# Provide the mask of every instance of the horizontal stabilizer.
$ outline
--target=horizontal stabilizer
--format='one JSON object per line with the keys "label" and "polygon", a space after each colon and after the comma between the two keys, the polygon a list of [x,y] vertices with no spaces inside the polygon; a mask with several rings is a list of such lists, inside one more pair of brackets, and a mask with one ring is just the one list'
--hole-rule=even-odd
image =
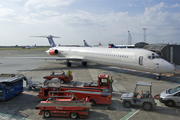
{"label": "horizontal stabilizer", "polygon": [[32,37],[39,37],[48,38],[52,37],[50,38],[61,38],[61,37],[49,35],[50,36],[29,36]]}
{"label": "horizontal stabilizer", "polygon": [[49,36],[29,36],[32,37],[38,37],[47,38],[51,47],[56,47],[56,44],[55,44],[53,39],[51,38],[61,38],[57,36],[47,35]]}

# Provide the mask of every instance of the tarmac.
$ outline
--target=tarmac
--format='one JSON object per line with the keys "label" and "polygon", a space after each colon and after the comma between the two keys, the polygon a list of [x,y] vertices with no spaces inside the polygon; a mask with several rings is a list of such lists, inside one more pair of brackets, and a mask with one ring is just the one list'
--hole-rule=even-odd
{"label": "tarmac", "polygon": [[135,88],[137,81],[145,81],[152,82],[152,95],[158,94],[167,89],[176,87],[180,85],[180,67],[177,65],[174,74],[168,74],[163,76],[161,80],[156,80],[154,74],[137,71],[126,69],[122,69],[117,67],[113,67],[104,65],[99,65],[89,62],[87,66],[82,66],[80,62],[72,62],[72,67],[66,67],[65,61],[51,61],[30,59],[4,58],[7,57],[37,57],[44,57],[49,56],[43,51],[30,51],[4,50],[0,52],[0,73],[19,74],[24,74],[27,78],[32,77],[33,82],[34,82],[38,85],[35,89],[29,90],[26,86],[25,80],[23,84],[24,89],[23,93],[7,101],[0,101],[0,120],[56,120],[60,119],[65,120],[72,120],[71,118],[61,117],[42,118],[44,117],[38,114],[40,111],[35,109],[36,105],[43,100],[36,97],[39,91],[40,87],[44,81],[43,77],[51,74],[52,70],[59,72],[61,72],[60,68],[66,72],[69,68],[72,72],[73,76],[73,80],[69,83],[65,83],[65,85],[72,85],[75,81],[77,86],[83,86],[84,82],[89,82],[97,80],[97,76],[100,74],[107,74],[113,77],[114,82],[113,85],[114,93],[113,91],[112,102],[110,105],[97,105],[92,107],[88,116],[87,120],[144,120],[144,119],[148,120],[157,119],[170,120],[180,119],[180,107],[168,107],[156,100],[157,106],[151,111],[146,111],[139,107],[125,108],[120,100],[120,96],[125,93],[133,92]]}

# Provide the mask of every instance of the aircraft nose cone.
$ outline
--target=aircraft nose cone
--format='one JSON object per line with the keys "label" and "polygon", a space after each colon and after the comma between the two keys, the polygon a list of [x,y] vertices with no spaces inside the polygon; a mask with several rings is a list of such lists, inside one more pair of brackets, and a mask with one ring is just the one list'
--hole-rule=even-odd
{"label": "aircraft nose cone", "polygon": [[175,69],[175,67],[171,64],[169,63],[167,66],[167,72],[170,73],[174,71]]}

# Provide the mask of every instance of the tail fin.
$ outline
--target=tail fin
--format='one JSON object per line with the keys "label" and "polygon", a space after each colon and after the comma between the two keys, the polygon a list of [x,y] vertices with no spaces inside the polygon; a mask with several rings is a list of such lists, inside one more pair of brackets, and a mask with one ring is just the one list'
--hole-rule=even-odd
{"label": "tail fin", "polygon": [[103,46],[102,45],[99,41],[99,46]]}
{"label": "tail fin", "polygon": [[56,45],[54,42],[53,38],[59,38],[61,37],[51,36],[53,35],[50,35],[46,36],[29,36],[32,37],[43,37],[47,38],[51,47],[55,47]]}
{"label": "tail fin", "polygon": [[85,48],[86,47],[92,47],[89,45],[88,44],[85,40],[83,40]]}
{"label": "tail fin", "polygon": [[55,47],[56,45],[54,42],[53,37],[54,36],[50,35],[48,36],[47,37],[47,38],[51,47]]}
{"label": "tail fin", "polygon": [[113,44],[109,44],[109,48],[115,48],[117,47]]}

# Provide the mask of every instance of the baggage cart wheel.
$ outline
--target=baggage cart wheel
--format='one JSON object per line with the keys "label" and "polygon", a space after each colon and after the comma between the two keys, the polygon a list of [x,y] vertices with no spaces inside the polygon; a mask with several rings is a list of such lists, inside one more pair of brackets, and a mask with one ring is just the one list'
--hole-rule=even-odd
{"label": "baggage cart wheel", "polygon": [[60,83],[63,84],[64,82],[64,80],[60,80]]}
{"label": "baggage cart wheel", "polygon": [[43,114],[44,117],[47,118],[51,117],[51,115],[49,111],[44,111]]}
{"label": "baggage cart wheel", "polygon": [[78,116],[78,114],[76,113],[71,113],[70,116],[71,118],[76,119]]}
{"label": "baggage cart wheel", "polygon": [[152,108],[152,104],[150,103],[144,103],[143,105],[143,109],[147,111],[150,111]]}
{"label": "baggage cart wheel", "polygon": [[89,101],[90,101],[92,106],[96,106],[96,102],[94,100],[90,99]]}
{"label": "baggage cart wheel", "polygon": [[124,107],[129,108],[131,107],[131,103],[128,101],[124,101],[123,105],[124,103]]}

